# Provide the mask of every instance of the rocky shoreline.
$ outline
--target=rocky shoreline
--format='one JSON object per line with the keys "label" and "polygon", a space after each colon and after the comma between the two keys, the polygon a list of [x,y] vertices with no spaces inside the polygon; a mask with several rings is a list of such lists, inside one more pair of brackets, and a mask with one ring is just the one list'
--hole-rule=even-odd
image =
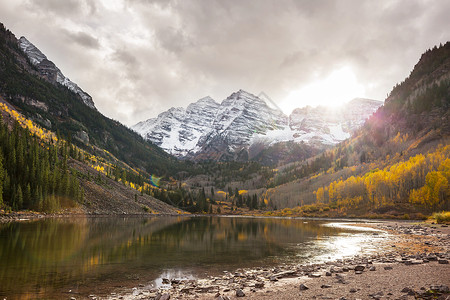
{"label": "rocky shoreline", "polygon": [[[243,299],[406,299],[450,299],[450,251],[450,230],[446,225],[422,224],[383,222],[374,224],[356,224],[360,226],[367,226],[389,232],[389,236],[381,241],[374,240],[379,250],[376,254],[366,255],[359,255],[349,258],[308,265],[284,265],[272,268],[239,269],[219,276],[191,280],[172,278],[163,278],[164,287],[150,288],[142,284],[127,292],[110,294],[106,299],[152,299],[157,300],[180,299],[214,299],[221,300],[242,298]],[[88,296],[91,300],[104,298],[93,295]]]}

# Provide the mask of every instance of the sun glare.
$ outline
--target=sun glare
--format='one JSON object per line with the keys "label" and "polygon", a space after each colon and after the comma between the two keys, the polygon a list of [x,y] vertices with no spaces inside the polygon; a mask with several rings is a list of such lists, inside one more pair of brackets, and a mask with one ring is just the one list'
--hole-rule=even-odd
{"label": "sun glare", "polygon": [[363,97],[366,89],[360,84],[359,84],[353,71],[348,67],[344,67],[334,71],[327,77],[323,79],[319,79],[297,90],[292,91],[280,105],[286,113],[290,113],[293,109],[309,105],[312,106],[317,106],[321,105],[326,106],[338,106],[356,97]]}

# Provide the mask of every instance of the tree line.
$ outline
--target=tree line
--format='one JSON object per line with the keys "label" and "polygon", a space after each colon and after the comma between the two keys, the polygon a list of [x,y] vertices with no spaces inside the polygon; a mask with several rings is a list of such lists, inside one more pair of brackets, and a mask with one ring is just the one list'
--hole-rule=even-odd
{"label": "tree line", "polygon": [[9,210],[16,210],[29,209],[44,212],[55,212],[63,206],[73,206],[75,202],[83,202],[84,192],[75,173],[70,170],[67,163],[70,152],[70,145],[63,141],[54,142],[53,140],[45,141],[32,134],[28,129],[20,127],[15,120],[10,130],[0,115],[0,183],[0,206]]}
{"label": "tree line", "polygon": [[441,146],[433,152],[414,156],[403,162],[399,162],[383,169],[375,169],[360,176],[352,176],[345,180],[335,180],[325,187],[321,187],[315,191],[317,202],[324,203],[329,203],[340,209],[354,209],[358,207],[366,207],[374,209],[384,206],[393,206],[407,203],[415,205],[427,211],[436,211],[440,209],[449,209],[450,190],[449,186],[450,176],[450,146]]}

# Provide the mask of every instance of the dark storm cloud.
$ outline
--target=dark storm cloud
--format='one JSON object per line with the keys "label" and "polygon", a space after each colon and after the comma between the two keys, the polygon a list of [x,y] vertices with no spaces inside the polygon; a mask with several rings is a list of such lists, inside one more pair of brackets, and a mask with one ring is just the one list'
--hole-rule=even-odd
{"label": "dark storm cloud", "polygon": [[[344,67],[350,68],[366,92],[364,97],[382,100],[395,84],[405,78],[425,50],[450,39],[450,23],[447,14],[450,9],[450,1],[435,1],[419,0],[397,1],[326,0],[320,1],[269,0],[248,1],[196,0],[191,1],[121,0],[65,0],[23,0],[0,3],[0,17],[10,29],[18,35],[25,35],[62,69],[64,73],[92,95],[100,111],[129,125],[156,115],[172,106],[184,106],[207,94],[220,101],[234,91],[242,88],[256,94],[263,90],[280,104],[292,91],[297,90]],[[299,105],[306,104],[306,99],[298,99]]]}

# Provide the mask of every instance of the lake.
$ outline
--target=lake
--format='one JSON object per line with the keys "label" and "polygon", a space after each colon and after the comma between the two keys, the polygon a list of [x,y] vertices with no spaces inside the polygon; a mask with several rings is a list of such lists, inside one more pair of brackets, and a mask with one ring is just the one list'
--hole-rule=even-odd
{"label": "lake", "polygon": [[175,278],[180,279],[211,275],[246,267],[266,267],[284,263],[309,263],[336,259],[364,252],[376,251],[368,241],[375,238],[382,238],[383,233],[376,235],[369,228],[354,228],[330,221],[297,219],[233,217],[110,217],[61,218],[0,224],[0,298],[21,299],[86,297],[90,294],[103,295],[142,284],[146,286],[160,286],[163,278]]}

